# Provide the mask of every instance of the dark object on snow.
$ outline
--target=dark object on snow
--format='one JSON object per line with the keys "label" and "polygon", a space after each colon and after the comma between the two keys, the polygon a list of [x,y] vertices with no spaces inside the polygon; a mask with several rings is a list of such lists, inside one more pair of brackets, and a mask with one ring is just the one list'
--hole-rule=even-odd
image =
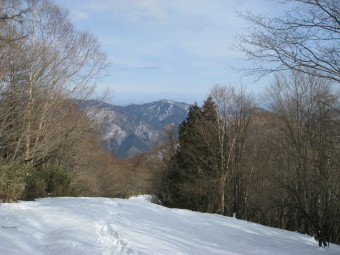
{"label": "dark object on snow", "polygon": [[319,242],[319,247],[325,247],[329,246],[329,242],[326,241],[322,233],[320,232],[322,231],[318,231],[316,235],[314,235],[314,239]]}

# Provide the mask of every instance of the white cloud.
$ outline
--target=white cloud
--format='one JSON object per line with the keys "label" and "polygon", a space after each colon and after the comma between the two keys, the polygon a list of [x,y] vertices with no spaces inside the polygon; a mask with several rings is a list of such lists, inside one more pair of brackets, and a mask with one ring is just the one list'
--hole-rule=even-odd
{"label": "white cloud", "polygon": [[131,22],[147,23],[160,24],[166,24],[168,16],[167,15],[163,3],[165,1],[153,0],[94,0],[81,1],[79,0],[72,0],[75,1],[79,1],[79,7],[84,10],[99,12],[103,15],[108,15],[112,17],[120,17],[127,20]]}
{"label": "white cloud", "polygon": [[89,17],[88,13],[84,12],[74,9],[70,12],[72,20],[75,22],[82,20],[86,20],[90,18]]}

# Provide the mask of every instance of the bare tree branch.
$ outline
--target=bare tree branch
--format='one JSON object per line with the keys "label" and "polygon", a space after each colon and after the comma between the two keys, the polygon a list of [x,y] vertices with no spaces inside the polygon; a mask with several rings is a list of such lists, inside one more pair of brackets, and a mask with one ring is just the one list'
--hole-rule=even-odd
{"label": "bare tree branch", "polygon": [[236,39],[235,48],[245,53],[247,57],[253,64],[253,65],[239,69],[251,75],[255,75],[261,77],[274,72],[291,69],[327,79],[336,82],[340,82],[340,24],[339,20],[340,12],[340,6],[339,1],[333,0],[288,0],[280,3],[293,3],[294,5],[290,11],[285,13],[285,16],[281,18],[270,18],[248,12],[239,15],[251,25],[246,34],[237,34]]}

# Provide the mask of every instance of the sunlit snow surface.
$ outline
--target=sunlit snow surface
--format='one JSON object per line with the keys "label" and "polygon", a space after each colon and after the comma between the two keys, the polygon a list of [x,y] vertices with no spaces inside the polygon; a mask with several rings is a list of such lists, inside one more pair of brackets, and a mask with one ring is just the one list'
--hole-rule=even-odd
{"label": "sunlit snow surface", "polygon": [[340,247],[331,243],[330,248],[319,248],[312,237],[260,225],[217,215],[199,213],[186,210],[170,209],[148,202],[149,197],[139,197],[127,200],[103,198],[53,198],[39,199],[33,202],[24,202],[9,204],[1,204],[0,209],[0,254],[101,254],[163,255],[188,254],[198,255],[219,254],[265,254],[274,255],[285,254],[289,255],[314,254],[340,254]]}

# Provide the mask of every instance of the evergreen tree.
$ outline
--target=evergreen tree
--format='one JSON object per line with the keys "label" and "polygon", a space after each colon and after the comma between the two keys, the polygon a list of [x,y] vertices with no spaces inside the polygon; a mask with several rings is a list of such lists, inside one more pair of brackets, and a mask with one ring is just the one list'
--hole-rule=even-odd
{"label": "evergreen tree", "polygon": [[179,128],[178,148],[172,160],[172,169],[169,176],[172,193],[173,202],[172,206],[186,208],[193,210],[204,211],[215,211],[215,200],[217,196],[217,182],[216,175],[213,171],[214,167],[211,166],[216,162],[214,154],[218,152],[215,148],[211,147],[212,143],[206,143],[211,140],[216,133],[217,116],[216,106],[210,96],[205,102],[202,108],[198,107],[196,103],[190,107],[187,119],[183,121]]}

